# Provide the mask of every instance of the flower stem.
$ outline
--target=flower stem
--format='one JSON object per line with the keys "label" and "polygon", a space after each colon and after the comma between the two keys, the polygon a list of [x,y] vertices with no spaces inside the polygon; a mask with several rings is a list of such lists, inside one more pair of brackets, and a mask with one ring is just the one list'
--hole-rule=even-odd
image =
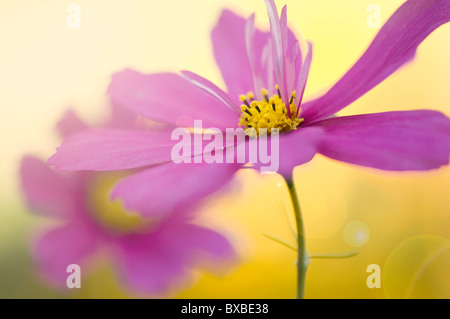
{"label": "flower stem", "polygon": [[296,224],[297,232],[298,252],[297,269],[297,299],[304,299],[305,285],[305,281],[306,273],[309,262],[309,257],[306,251],[305,244],[305,239],[301,211],[298,199],[293,180],[287,180],[287,183],[290,194],[291,199],[293,206]]}

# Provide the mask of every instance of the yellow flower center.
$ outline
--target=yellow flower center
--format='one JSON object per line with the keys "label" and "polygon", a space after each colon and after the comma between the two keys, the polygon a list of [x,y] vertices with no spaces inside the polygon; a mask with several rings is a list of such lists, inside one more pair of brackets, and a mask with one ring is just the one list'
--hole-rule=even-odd
{"label": "yellow flower center", "polygon": [[295,130],[304,119],[299,117],[301,110],[297,110],[297,106],[294,104],[295,96],[295,90],[292,94],[289,102],[290,112],[290,116],[288,115],[285,103],[282,101],[279,89],[277,84],[276,88],[278,93],[269,98],[267,90],[263,89],[262,92],[264,99],[260,101],[254,100],[254,96],[252,92],[250,92],[246,95],[241,95],[240,99],[243,103],[241,106],[242,113],[240,117],[239,126],[244,126],[246,134],[253,137],[260,135],[260,129],[266,129],[268,134],[272,133],[272,129],[278,129],[280,134]]}
{"label": "yellow flower center", "polygon": [[126,210],[119,200],[111,201],[109,197],[112,188],[119,179],[124,177],[123,174],[110,174],[100,174],[92,183],[92,188],[88,195],[88,202],[90,206],[93,217],[103,228],[111,233],[118,235],[122,235],[134,233],[140,233],[148,231],[150,227],[155,226],[155,220],[141,217],[138,213]]}

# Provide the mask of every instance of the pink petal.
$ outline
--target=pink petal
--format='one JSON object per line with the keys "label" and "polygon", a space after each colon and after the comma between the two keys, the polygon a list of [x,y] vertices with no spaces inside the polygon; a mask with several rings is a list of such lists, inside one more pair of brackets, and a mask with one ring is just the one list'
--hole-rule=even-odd
{"label": "pink petal", "polygon": [[188,251],[189,248],[192,251],[188,257],[193,261],[198,263],[201,262],[213,262],[216,260],[222,262],[236,258],[232,247],[229,241],[222,235],[212,230],[191,224],[187,224],[183,225],[178,225],[178,227],[173,227],[177,224],[171,226],[173,229],[170,235],[167,231],[166,236],[167,240],[173,242],[169,245],[182,251]]}
{"label": "pink petal", "polygon": [[282,175],[286,178],[290,178],[293,170],[297,166],[304,164],[312,160],[317,151],[324,134],[322,130],[315,127],[305,127],[284,136],[280,136],[280,167],[278,173]]}
{"label": "pink petal", "polygon": [[124,281],[135,290],[147,294],[157,294],[166,292],[171,288],[173,288],[189,275],[191,268],[206,260],[215,262],[218,267],[225,261],[234,257],[233,249],[225,237],[216,232],[184,222],[173,220],[167,220],[153,233],[124,237],[119,242],[118,258]]}
{"label": "pink petal", "polygon": [[187,71],[182,71],[182,76],[192,84],[207,94],[224,104],[233,111],[239,115],[241,114],[241,110],[239,106],[231,100],[227,93],[222,90],[214,84],[208,80],[194,73]]}
{"label": "pink petal", "polygon": [[142,172],[135,174],[119,182],[113,191],[112,196],[114,199],[121,198],[128,209],[138,212],[145,216],[160,216],[172,213],[179,208],[196,202],[220,189],[232,179],[235,172],[240,168],[240,164],[196,163],[183,163],[177,164],[170,162],[146,170]]}
{"label": "pink petal", "polygon": [[297,89],[296,85],[298,81],[299,76],[298,74],[301,68],[301,63],[298,68],[298,62],[302,62],[297,60],[301,54],[300,51],[299,42],[295,41],[291,46],[288,51],[289,52],[286,56],[284,60],[285,64],[285,75],[287,92],[293,93],[292,92]]}
{"label": "pink petal", "polygon": [[67,110],[61,119],[57,124],[57,128],[60,133],[63,137],[65,137],[71,134],[87,129],[87,126],[79,117],[73,110]]}
{"label": "pink petal", "polygon": [[87,258],[91,256],[96,250],[100,242],[100,235],[95,228],[91,228],[89,225],[82,222],[72,222],[66,225],[49,231],[35,241],[33,245],[33,253],[39,269],[47,280],[48,280],[54,285],[62,288],[66,287],[66,279],[71,274],[67,272],[67,267],[72,264],[78,264],[81,268],[81,279],[83,279],[85,274]]}
{"label": "pink petal", "polygon": [[[324,135],[324,131],[320,128],[316,127],[304,127],[286,134],[279,135],[279,141],[278,168],[277,172],[289,180],[292,176],[292,172],[295,167],[306,163],[313,159],[314,155],[317,153],[322,139]],[[273,160],[276,161],[276,156],[272,151],[273,146],[270,136],[267,141],[268,145],[268,153]],[[270,164],[261,162],[261,158],[259,158],[259,163],[254,163],[254,167],[259,170],[263,167],[269,168]],[[257,140],[251,140],[251,143],[261,143],[261,137]]]}
{"label": "pink petal", "polygon": [[[298,79],[298,84],[296,90],[297,95],[296,96],[296,105],[300,105],[303,99],[304,94],[308,77],[312,59],[312,52],[313,48],[311,42],[308,42],[308,51],[305,60],[300,68],[300,71]],[[300,108],[298,108],[297,112],[297,116],[300,109]]]}
{"label": "pink petal", "polygon": [[[255,36],[256,32],[255,23],[255,14],[253,14],[246,20],[245,33],[245,38],[246,50],[250,66],[253,83],[253,92],[257,99],[262,99],[261,89],[265,88],[264,74],[264,70],[262,60],[258,62],[255,47]],[[260,53],[262,54],[262,50]]]}
{"label": "pink petal", "polygon": [[236,113],[231,110],[221,101],[206,94],[181,76],[177,74],[154,74],[148,75],[127,69],[114,75],[109,89],[109,93],[113,101],[131,110],[137,114],[149,119],[164,123],[189,127],[193,126],[193,120],[202,120],[204,127],[216,127],[222,129],[228,127],[235,127],[238,122],[238,117]]}
{"label": "pink petal", "polygon": [[397,171],[414,170],[428,170],[448,164],[450,151],[450,119],[436,111],[420,111],[389,112],[383,113],[340,117],[324,120],[314,125],[326,130],[326,135],[321,144],[319,152],[331,158],[359,165],[381,169]]}
{"label": "pink petal", "polygon": [[283,57],[287,57],[289,45],[288,40],[288,36],[287,17],[287,7],[288,6],[284,5],[281,12],[280,19],[280,26],[281,30],[280,35],[281,33],[282,41]]}
{"label": "pink petal", "polygon": [[[285,79],[284,64],[285,50],[283,47],[283,38],[288,35],[282,34],[282,30],[285,31],[287,30],[287,25],[282,28],[275,3],[273,0],[265,0],[267,11],[269,17],[271,34],[272,44],[272,54],[274,67],[277,83],[278,83],[283,101],[289,100]],[[288,114],[290,113],[289,108],[287,108]]]}
{"label": "pink petal", "polygon": [[303,116],[307,122],[317,121],[334,114],[356,100],[381,82],[414,57],[417,47],[432,31],[450,20],[450,0],[411,0],[404,3],[393,15],[381,29],[367,50],[355,64],[325,95],[309,103],[305,104]]}
{"label": "pink petal", "polygon": [[[287,26],[287,6],[283,7],[280,18],[279,18],[274,0],[265,0],[271,28],[272,53],[276,80],[283,100],[288,106],[292,92],[296,90],[296,104],[300,103],[303,96],[303,92],[305,87],[311,61],[311,44],[309,44],[309,53],[306,57],[305,62],[302,61],[303,55],[299,43],[296,36]],[[290,117],[290,109],[287,107],[287,113]]]}
{"label": "pink petal", "polygon": [[111,113],[108,121],[106,127],[110,128],[121,129],[137,129],[137,124],[138,116],[133,112],[126,108],[116,104],[112,103],[110,106]]}
{"label": "pink petal", "polygon": [[175,253],[171,251],[171,247],[167,247],[151,234],[147,236],[139,236],[124,238],[119,241],[119,246],[114,255],[117,260],[117,264],[120,269],[120,274],[122,281],[133,290],[143,294],[160,293],[166,293],[172,287],[179,283],[180,279],[186,276],[186,271],[183,258]]}
{"label": "pink petal", "polygon": [[57,150],[56,154],[51,157],[48,161],[58,171],[68,171],[87,170],[104,171],[128,169],[151,165],[166,162],[171,160],[171,150],[173,145],[178,142],[170,139],[171,135],[171,131],[157,131],[153,132],[147,131],[110,130],[106,129],[91,129],[69,136]]}
{"label": "pink petal", "polygon": [[[272,56],[272,44],[270,40],[263,48],[261,52],[262,56],[261,57],[261,64],[264,71],[263,70],[263,74],[267,80],[262,82],[267,84],[266,85],[266,89],[270,90],[271,87],[274,91],[270,93],[275,93],[275,81],[276,81],[275,77],[273,61]],[[257,97],[259,101],[263,98],[259,96],[258,96]],[[264,87],[264,85],[261,86]]]}
{"label": "pink petal", "polygon": [[[229,95],[233,100],[239,102],[239,95],[252,91],[258,95],[260,88],[254,86],[252,69],[250,63],[249,57],[246,53],[247,49],[246,37],[251,36],[246,34],[246,21],[241,17],[228,10],[224,10],[221,15],[218,23],[212,32],[212,39],[215,58],[227,87]],[[259,71],[262,73],[262,53],[264,46],[266,46],[269,40],[268,34],[255,29],[252,43],[254,55],[251,57],[255,73],[258,77]]]}
{"label": "pink petal", "polygon": [[38,159],[33,157],[25,157],[22,161],[20,174],[22,187],[25,197],[30,207],[37,213],[43,215],[64,218],[69,218],[75,216],[78,211],[82,210],[81,204],[82,192],[82,185],[79,180],[71,176],[62,176],[57,174],[49,167],[45,163]]}

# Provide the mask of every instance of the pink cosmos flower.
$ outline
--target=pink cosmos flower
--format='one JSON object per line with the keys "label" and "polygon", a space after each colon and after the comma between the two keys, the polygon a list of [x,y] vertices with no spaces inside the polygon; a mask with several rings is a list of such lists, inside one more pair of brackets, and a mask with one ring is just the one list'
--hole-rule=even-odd
{"label": "pink cosmos flower", "polygon": [[[68,265],[79,264],[84,275],[95,253],[106,251],[119,270],[120,276],[129,289],[137,293],[150,294],[166,293],[187,278],[192,267],[213,262],[217,266],[234,258],[233,249],[225,237],[219,233],[194,224],[193,206],[172,213],[163,218],[144,219],[132,212],[125,213],[118,203],[111,203],[108,199],[108,189],[115,179],[113,173],[79,172],[59,175],[36,157],[24,157],[21,167],[21,179],[25,196],[31,208],[37,213],[58,221],[59,226],[47,231],[33,243],[33,253],[40,271],[49,282],[57,287],[66,287]],[[86,125],[69,111],[58,126],[63,135],[67,136],[74,132],[86,129]],[[130,128],[134,121],[133,117],[116,107],[114,115],[108,126]]]}
{"label": "pink cosmos flower", "polygon": [[[288,27],[286,6],[282,9],[280,18],[273,0],[265,0],[270,22],[270,33],[254,28],[254,14],[246,20],[227,10],[223,12],[212,34],[215,57],[227,87],[224,91],[206,79],[190,72],[154,74],[148,75],[127,69],[114,75],[109,90],[112,100],[142,117],[171,126],[192,127],[193,120],[203,120],[203,127],[213,127],[221,129],[241,127],[247,130],[263,128],[280,130],[280,174],[289,179],[294,167],[308,162],[318,153],[340,161],[384,170],[401,171],[434,169],[449,163],[450,147],[450,119],[439,112],[426,110],[392,112],[336,117],[335,114],[362,96],[412,59],[420,43],[434,30],[450,20],[450,0],[408,0],[400,7],[381,29],[366,51],[341,79],[322,96],[309,102],[302,102],[312,57],[312,44],[308,43],[305,48]],[[171,129],[155,131],[106,130],[86,130],[67,138],[49,162],[59,171],[95,170],[104,171],[141,168],[140,172],[122,180],[114,189],[113,196],[123,198],[128,208],[140,211],[146,216],[153,216],[171,211],[215,191],[227,183],[242,164],[173,164],[169,153],[176,142],[170,139]]]}

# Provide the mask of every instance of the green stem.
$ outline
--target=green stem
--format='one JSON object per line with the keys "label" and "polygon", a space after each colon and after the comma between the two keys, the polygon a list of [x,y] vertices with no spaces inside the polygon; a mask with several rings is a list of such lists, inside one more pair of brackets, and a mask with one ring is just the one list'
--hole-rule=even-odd
{"label": "green stem", "polygon": [[304,299],[305,285],[305,281],[306,273],[309,262],[309,257],[306,251],[303,224],[300,207],[297,195],[294,184],[292,178],[291,181],[287,180],[287,183],[290,194],[291,199],[293,206],[296,224],[297,232],[298,252],[297,269],[297,299]]}
{"label": "green stem", "polygon": [[349,251],[351,252],[339,253],[325,253],[315,254],[311,254],[308,256],[312,259],[314,258],[331,259],[340,259],[349,258],[355,256],[359,254],[359,251]]}

